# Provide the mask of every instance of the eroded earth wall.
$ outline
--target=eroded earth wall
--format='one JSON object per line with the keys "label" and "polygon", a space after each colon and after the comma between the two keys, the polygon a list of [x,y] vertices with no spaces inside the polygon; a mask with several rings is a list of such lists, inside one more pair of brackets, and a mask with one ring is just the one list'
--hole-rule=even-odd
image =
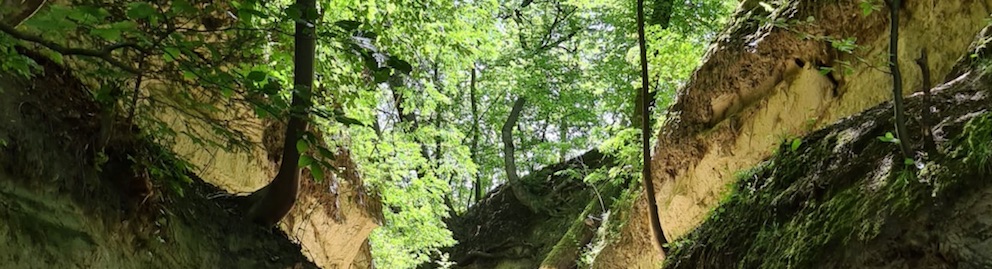
{"label": "eroded earth wall", "polygon": [[[699,224],[720,199],[738,171],[751,167],[770,155],[777,146],[786,141],[890,99],[892,86],[886,62],[889,38],[888,7],[881,3],[880,9],[865,16],[857,0],[836,1],[790,1],[767,10],[753,1],[745,1],[738,9],[732,22],[708,51],[701,67],[696,70],[687,85],[679,92],[669,120],[658,134],[652,165],[661,220],[669,241],[682,236]],[[989,18],[991,1],[931,1],[905,1],[900,14],[899,62],[903,75],[904,95],[919,91],[921,86],[920,70],[914,61],[926,49],[934,83],[940,82],[959,57],[966,57],[967,47]],[[658,268],[662,257],[651,247],[646,200],[642,195],[632,209],[631,217],[618,238],[607,246],[596,258],[594,268]],[[832,45],[853,37],[857,45],[849,52],[841,51]]]}
{"label": "eroded earth wall", "polygon": [[[275,120],[259,118],[245,100],[226,97],[215,89],[209,89],[209,81],[193,80],[182,75],[171,74],[160,66],[167,61],[159,55],[148,57],[145,69],[149,71],[142,81],[136,104],[151,116],[138,121],[149,132],[161,134],[165,128],[176,133],[171,149],[196,167],[194,172],[202,179],[231,193],[246,194],[261,188],[274,177],[280,155],[284,125]],[[335,164],[342,168],[343,174],[329,175],[335,180],[326,180],[320,183],[314,182],[305,170],[299,201],[280,226],[292,239],[299,241],[305,254],[318,265],[324,268],[348,268],[360,253],[370,251],[363,245],[372,229],[379,225],[381,216],[379,202],[375,196],[367,193],[353,163],[345,151],[339,151]],[[226,132],[246,142],[248,146],[225,149],[228,137],[220,136],[218,132]],[[204,34],[206,42],[227,42],[230,37],[221,32]],[[67,58],[67,64],[75,68],[92,68],[91,63]],[[49,0],[47,5],[73,6],[73,0]],[[100,86],[100,79],[84,78],[84,83],[95,88]],[[231,62],[222,62],[213,68],[222,69],[230,68]],[[204,27],[194,20],[186,27],[197,29]],[[191,1],[198,8],[213,1]],[[81,47],[93,47],[93,44],[68,44]],[[126,81],[123,85],[132,85],[133,81]],[[212,119],[213,124],[202,119]],[[47,12],[43,8],[39,13]]]}

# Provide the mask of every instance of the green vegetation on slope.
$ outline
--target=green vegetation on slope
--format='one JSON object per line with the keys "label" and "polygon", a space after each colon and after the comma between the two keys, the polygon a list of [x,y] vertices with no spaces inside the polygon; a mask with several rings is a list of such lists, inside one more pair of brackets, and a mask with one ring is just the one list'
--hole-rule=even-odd
{"label": "green vegetation on slope", "polygon": [[[911,239],[920,236],[915,227],[941,221],[956,202],[988,186],[988,178],[992,173],[989,164],[992,130],[992,113],[988,112],[988,90],[992,78],[982,72],[975,72],[946,90],[936,93],[934,106],[942,123],[937,126],[946,141],[939,144],[941,154],[912,162],[903,160],[896,145],[885,136],[891,123],[891,103],[884,104],[807,136],[800,143],[786,142],[768,161],[740,174],[731,191],[704,223],[685,238],[673,243],[674,250],[666,262],[666,268],[830,268],[842,265],[866,266],[864,255],[878,255],[875,265],[897,262],[906,259],[925,260],[930,252],[938,252],[925,242],[915,246]],[[920,111],[920,98],[909,98],[907,111]],[[904,252],[923,253],[910,258],[898,256],[899,249]],[[919,148],[920,134],[909,138],[912,146]],[[955,241],[941,237],[938,244]],[[910,121],[911,131],[920,128]],[[964,260],[971,263],[985,262]]]}

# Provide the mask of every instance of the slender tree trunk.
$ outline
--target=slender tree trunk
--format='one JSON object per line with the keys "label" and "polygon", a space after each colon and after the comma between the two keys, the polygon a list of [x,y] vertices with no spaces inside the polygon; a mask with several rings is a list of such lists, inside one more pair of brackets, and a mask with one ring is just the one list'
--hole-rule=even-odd
{"label": "slender tree trunk", "polygon": [[932,86],[931,81],[931,74],[928,66],[927,51],[925,48],[921,51],[921,56],[916,61],[920,68],[923,82],[923,86],[922,88],[923,94],[922,98],[923,108],[921,112],[921,127],[924,139],[924,150],[932,156],[938,153],[936,148],[931,129],[932,120],[931,103],[930,99],[931,95],[930,90]]}
{"label": "slender tree trunk", "polygon": [[285,135],[282,158],[279,170],[274,180],[251,196],[255,201],[249,210],[249,218],[255,222],[267,226],[271,226],[277,223],[288,213],[295,203],[299,187],[300,170],[298,166],[300,154],[296,146],[297,141],[301,138],[308,125],[308,112],[311,105],[312,87],[314,79],[314,59],[316,43],[315,32],[316,18],[306,14],[316,14],[316,0],[298,0],[297,5],[302,11],[304,18],[296,23],[294,41],[295,45],[294,58],[294,87],[290,109],[290,114]]}
{"label": "slender tree trunk", "polygon": [[641,68],[641,79],[642,83],[640,93],[642,97],[641,114],[642,144],[643,163],[642,170],[642,180],[646,192],[649,209],[650,226],[654,243],[662,256],[665,256],[667,242],[660,221],[651,170],[650,134],[650,117],[647,99],[650,95],[648,90],[650,89],[644,20],[644,0],[637,0],[637,23],[639,42],[639,49]]}
{"label": "slender tree trunk", "polygon": [[517,124],[518,119],[526,101],[525,97],[518,97],[514,103],[507,119],[502,128],[502,139],[504,146],[504,164],[508,180],[508,184],[517,199],[526,206],[533,212],[537,212],[536,200],[531,193],[526,189],[517,172],[517,168],[514,154],[515,150],[512,133]]}
{"label": "slender tree trunk", "polygon": [[567,153],[568,151],[566,146],[569,138],[569,134],[568,133],[569,127],[565,117],[563,115],[560,120],[559,129],[559,144],[560,142],[559,149],[559,162],[563,162],[567,161]]}
{"label": "slender tree trunk", "polygon": [[904,106],[902,88],[901,74],[898,62],[898,12],[900,4],[900,0],[890,0],[890,54],[889,61],[890,70],[893,80],[893,96],[895,119],[896,135],[900,142],[898,143],[905,158],[912,158],[911,149],[909,148],[908,133],[905,126]]}
{"label": "slender tree trunk", "polygon": [[[474,163],[480,166],[479,153],[479,138],[480,128],[476,96],[476,79],[477,81],[476,73],[477,71],[475,65],[472,66],[470,80],[470,96],[469,94],[473,126],[472,128],[471,153],[471,158]],[[475,201],[477,204],[481,200],[485,190],[482,184],[482,176],[481,171],[477,171],[475,177],[475,184],[473,185],[475,197]]]}

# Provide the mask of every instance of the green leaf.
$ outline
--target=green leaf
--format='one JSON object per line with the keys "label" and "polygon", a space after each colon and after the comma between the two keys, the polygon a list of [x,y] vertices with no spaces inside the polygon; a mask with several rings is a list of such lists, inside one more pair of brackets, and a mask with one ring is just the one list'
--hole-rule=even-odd
{"label": "green leaf", "polygon": [[258,105],[255,105],[253,108],[256,115],[257,116],[260,118],[267,118],[269,115],[268,111],[263,107]]}
{"label": "green leaf", "polygon": [[173,12],[180,13],[193,13],[197,12],[196,8],[191,5],[188,0],[173,0],[171,3],[170,8]]}
{"label": "green leaf", "polygon": [[306,167],[311,165],[315,161],[309,156],[305,155],[301,155],[301,156],[298,162],[298,167]]}
{"label": "green leaf", "polygon": [[315,181],[319,183],[323,181],[324,179],[324,172],[320,165],[315,165],[311,164],[310,167],[310,171]]}
{"label": "green leaf", "polygon": [[307,21],[315,21],[319,16],[319,14],[317,10],[315,9],[309,8],[304,10],[305,12],[303,13],[304,17]]}
{"label": "green leaf", "polygon": [[133,2],[128,4],[129,7],[126,13],[127,18],[138,20],[139,19],[145,19],[158,14],[158,11],[151,5],[145,2]]}
{"label": "green leaf", "polygon": [[169,181],[169,183],[170,189],[171,189],[180,197],[184,197],[184,191],[182,186],[178,183],[174,181]]}
{"label": "green leaf", "polygon": [[277,94],[280,89],[281,88],[279,83],[271,80],[267,83],[261,88],[262,92],[268,95],[273,95]]}
{"label": "green leaf", "polygon": [[184,71],[183,74],[184,79],[189,79],[191,80],[199,78],[197,77],[199,76],[195,73],[187,70],[188,71]]}
{"label": "green leaf", "polygon": [[861,0],[859,4],[861,10],[863,15],[866,16],[870,15],[873,11],[878,10],[881,8],[874,2],[877,0]]}
{"label": "green leaf", "polygon": [[904,160],[904,164],[907,165],[915,165],[915,161],[911,158],[905,158]]}
{"label": "green leaf", "polygon": [[94,28],[89,32],[92,34],[100,37],[108,41],[113,42],[120,40],[121,36],[121,31],[118,29],[110,27],[112,28]]}
{"label": "green leaf", "polygon": [[339,20],[341,21],[337,21],[333,24],[339,27],[348,32],[350,32],[356,30],[361,24],[361,22],[350,20]]}
{"label": "green leaf", "polygon": [[884,136],[881,136],[877,137],[880,141],[885,142],[898,144],[899,143],[899,139],[895,138],[893,134],[891,132],[887,132]]}
{"label": "green leaf", "polygon": [[85,6],[77,6],[72,8],[75,10],[89,15],[96,19],[96,21],[101,21],[105,19],[109,14],[104,8],[93,6],[89,6],[83,5]]}
{"label": "green leaf", "polygon": [[222,96],[224,96],[225,98],[229,98],[234,95],[232,94],[234,93],[232,88],[228,87],[223,87],[219,90],[221,90]]}
{"label": "green leaf", "polygon": [[342,115],[335,115],[334,118],[335,121],[346,125],[347,126],[351,126],[356,125],[361,126],[365,126],[365,124],[358,120],[353,118]]}
{"label": "green leaf", "polygon": [[325,147],[318,147],[318,150],[320,154],[323,158],[329,159],[333,159],[332,160],[336,158],[333,152],[332,152],[328,149]]}
{"label": "green leaf", "polygon": [[374,83],[382,83],[387,81],[390,75],[390,73],[388,69],[377,70],[373,75],[374,77]]}
{"label": "green leaf", "polygon": [[411,64],[405,61],[398,59],[394,57],[390,57],[388,61],[387,60],[387,65],[388,65],[401,72],[405,74],[410,74],[413,70],[413,68]]}
{"label": "green leaf", "polygon": [[309,147],[308,142],[304,139],[299,139],[296,144],[297,151],[301,153],[306,152]]}
{"label": "green leaf", "polygon": [[289,19],[293,21],[297,21],[301,19],[302,17],[302,12],[299,7],[295,4],[292,4],[285,9],[284,12]]}
{"label": "green leaf", "polygon": [[165,61],[170,62],[180,58],[179,57],[183,54],[182,53],[178,48],[174,47],[167,47],[163,48],[164,53],[163,56]]}
{"label": "green leaf", "polygon": [[248,8],[243,8],[238,10],[240,16],[245,18],[246,19],[250,19],[248,18],[254,17],[262,19],[266,19],[269,18],[269,15],[260,11],[254,9]]}
{"label": "green leaf", "polygon": [[248,79],[255,82],[261,82],[265,80],[267,76],[268,75],[264,72],[260,71],[251,71],[247,76]]}
{"label": "green leaf", "polygon": [[791,150],[794,151],[798,150],[802,143],[802,139],[798,138],[795,139],[794,138],[791,144]]}
{"label": "green leaf", "polygon": [[138,24],[136,22],[130,21],[121,21],[119,22],[115,22],[108,25],[111,27],[123,32],[133,31],[131,32],[137,31]]}

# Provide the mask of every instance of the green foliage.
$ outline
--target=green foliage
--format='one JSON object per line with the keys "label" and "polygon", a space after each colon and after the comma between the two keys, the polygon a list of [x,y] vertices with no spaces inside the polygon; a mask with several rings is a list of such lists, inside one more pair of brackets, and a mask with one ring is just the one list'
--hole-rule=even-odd
{"label": "green foliage", "polygon": [[[438,250],[454,243],[442,220],[473,205],[475,189],[487,191],[505,180],[499,130],[506,119],[513,99],[522,96],[528,100],[514,138],[522,175],[562,161],[598,145],[623,163],[607,171],[595,171],[580,178],[591,184],[637,183],[640,165],[637,131],[632,122],[634,83],[638,79],[632,2],[615,0],[536,1],[523,9],[518,3],[494,1],[319,1],[320,11],[304,14],[288,0],[270,1],[242,0],[223,5],[197,0],[176,0],[165,6],[152,2],[113,3],[85,0],[52,5],[16,29],[42,40],[19,40],[12,35],[0,34],[0,69],[27,75],[38,70],[36,63],[14,51],[16,44],[44,48],[42,53],[73,68],[78,77],[97,78],[91,94],[110,111],[133,112],[135,122],[162,146],[183,138],[199,146],[235,151],[250,150],[252,141],[237,128],[246,123],[219,116],[225,112],[242,111],[244,104],[260,119],[284,119],[290,110],[293,57],[293,22],[301,18],[319,18],[313,117],[330,145],[325,147],[310,134],[295,145],[303,152],[312,152],[298,161],[319,181],[338,168],[329,163],[337,146],[349,149],[367,185],[383,197],[385,225],[371,235],[375,263],[382,268],[408,268],[446,256]],[[686,82],[736,1],[702,0],[674,4],[669,25],[654,25],[647,28],[650,72],[656,94],[652,118],[659,127],[677,89]],[[134,91],[133,83],[140,77],[162,81],[168,89],[158,94]],[[181,125],[206,126],[196,130],[180,129],[162,114],[186,115]],[[474,147],[469,142],[477,133],[479,142]],[[469,105],[474,101],[478,107],[474,114]],[[478,78],[471,82],[473,68]]]}
{"label": "green foliage", "polygon": [[883,136],[881,136],[877,137],[878,140],[884,142],[896,144],[900,143],[900,140],[896,138],[895,137],[891,132],[885,132],[887,133]]}
{"label": "green foliage", "polygon": [[958,156],[963,156],[964,162],[983,169],[988,173],[992,173],[992,143],[988,142],[992,140],[992,113],[985,113],[969,120],[965,127],[962,135],[957,139],[960,148],[956,149],[954,154]]}
{"label": "green foliage", "polygon": [[[992,137],[992,117],[985,113],[973,117],[949,143],[953,152],[945,156],[936,156],[923,166],[894,154],[887,144],[896,142],[891,134],[863,137],[864,141],[849,141],[837,138],[837,133],[822,132],[811,134],[797,150],[788,140],[781,147],[795,150],[780,150],[769,160],[749,170],[738,173],[729,193],[701,226],[685,238],[672,244],[673,250],[667,260],[667,268],[698,267],[725,267],[732,264],[744,268],[800,268],[813,267],[820,262],[833,259],[849,246],[868,242],[878,236],[887,224],[901,225],[922,207],[959,195],[966,189],[984,186],[985,182],[977,179],[992,172],[989,165],[990,146],[988,142]],[[861,157],[839,166],[826,169],[837,149],[847,150],[856,145],[861,148]],[[717,257],[706,253],[726,253]]]}
{"label": "green foliage", "polygon": [[794,138],[796,139],[792,139],[790,146],[791,151],[797,151],[802,144],[802,139],[800,138]]}
{"label": "green foliage", "polygon": [[41,70],[37,63],[31,59],[16,52],[14,46],[16,43],[14,39],[8,36],[0,35],[0,71],[8,72],[12,72],[21,76],[28,77],[35,72]]}
{"label": "green foliage", "polygon": [[862,12],[862,15],[867,16],[876,11],[880,11],[882,7],[881,2],[882,1],[876,0],[860,0],[859,5],[860,8]]}

